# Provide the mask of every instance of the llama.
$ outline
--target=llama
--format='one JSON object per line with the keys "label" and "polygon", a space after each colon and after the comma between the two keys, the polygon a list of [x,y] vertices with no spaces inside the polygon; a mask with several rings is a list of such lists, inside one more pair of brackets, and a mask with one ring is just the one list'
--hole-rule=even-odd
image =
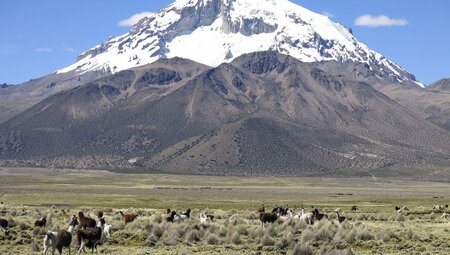
{"label": "llama", "polygon": [[260,213],[260,217],[261,225],[264,226],[265,226],[266,223],[273,223],[278,220],[278,215],[274,213]]}
{"label": "llama", "polygon": [[40,220],[35,221],[34,226],[37,227],[45,227],[47,222],[46,217],[44,217]]}
{"label": "llama", "polygon": [[59,254],[61,255],[62,253],[63,248],[67,247],[69,251],[69,255],[70,255],[71,251],[70,249],[71,249],[72,234],[76,225],[78,225],[78,221],[75,215],[71,220],[68,231],[63,230],[55,231],[56,232],[48,231],[46,234],[44,238],[44,255],[46,255],[50,247],[52,248],[52,255],[56,254],[55,253],[55,250],[58,250]]}
{"label": "llama", "polygon": [[78,216],[73,215],[70,221],[69,226],[68,232],[72,234],[73,234],[74,231],[76,226],[80,224],[79,223],[77,217]]}
{"label": "llama", "polygon": [[190,218],[191,209],[188,209],[185,213],[181,214],[177,214],[176,211],[170,211],[170,214],[166,219],[167,222],[177,222],[186,220]]}
{"label": "llama", "polygon": [[315,208],[312,213],[313,213],[314,218],[319,221],[320,221],[325,218],[328,219],[328,216],[326,214],[320,213],[318,209],[316,208]]}
{"label": "llama", "polygon": [[6,234],[7,232],[8,225],[8,221],[5,219],[0,219],[0,231]]}
{"label": "llama", "polygon": [[284,208],[281,206],[275,206],[277,207],[273,208],[272,213],[276,213],[281,216],[286,216],[287,214],[288,208],[286,208],[288,207]]}
{"label": "llama", "polygon": [[94,219],[84,216],[83,212],[79,212],[78,217],[80,226],[84,228],[84,229],[88,228],[92,228],[96,227],[96,221]]}
{"label": "llama", "polygon": [[61,211],[62,217],[63,215],[64,222],[70,222],[72,218],[63,208]]}
{"label": "llama", "polygon": [[175,216],[177,215],[175,211],[170,211],[169,216],[166,217],[166,221],[169,222],[174,222],[175,220]]}
{"label": "llama", "polygon": [[342,216],[339,215],[339,212],[336,212],[337,218],[339,223],[341,223],[345,221],[346,219],[346,217]]}
{"label": "llama", "polygon": [[[100,227],[88,228],[81,230],[78,231],[77,236],[78,245],[79,245],[78,255],[83,251],[85,251],[85,247],[91,248],[92,253],[97,252],[97,246],[101,244],[102,240],[104,240],[104,224],[100,224]],[[104,219],[102,219],[101,222],[104,222]]]}
{"label": "llama", "polygon": [[302,209],[300,213],[296,215],[297,216],[294,218],[298,218],[302,221],[304,221],[308,224],[313,225],[314,223],[314,217],[312,213],[307,213],[306,214],[305,209]]}
{"label": "llama", "polygon": [[70,255],[70,247],[72,239],[72,234],[67,231],[63,230],[60,230],[55,232],[49,231],[47,232],[44,239],[44,255],[48,255],[47,254],[49,247],[52,247],[52,255],[56,254],[55,253],[55,249],[58,250],[59,254],[61,255],[62,253],[63,248],[68,248]]}
{"label": "llama", "polygon": [[107,239],[111,237],[112,233],[112,225],[106,224],[106,222],[103,218],[101,219],[100,219],[97,225],[97,227],[103,228],[103,234],[101,239],[99,243],[99,245],[106,243]]}
{"label": "llama", "polygon": [[120,215],[121,215],[125,222],[125,224],[133,222],[138,216],[139,215],[133,214],[125,214],[121,211],[119,211]]}
{"label": "llama", "polygon": [[181,214],[180,217],[182,220],[189,219],[190,217],[191,209],[188,209],[185,213]]}
{"label": "llama", "polygon": [[265,207],[263,203],[262,207],[257,209],[257,212],[260,213],[264,213],[265,211]]}
{"label": "llama", "polygon": [[438,211],[445,211],[448,207],[448,205],[433,205],[433,210]]}
{"label": "llama", "polygon": [[99,220],[103,218],[104,214],[102,211],[98,211],[96,214],[96,216],[97,216]]}
{"label": "llama", "polygon": [[409,209],[405,206],[400,207],[396,206],[395,208],[398,213],[403,213],[401,212],[409,211]]}
{"label": "llama", "polygon": [[293,211],[291,209],[287,209],[286,214],[287,215],[282,215],[278,217],[283,221],[285,221],[291,218],[293,218],[294,214],[293,216]]}
{"label": "llama", "polygon": [[201,212],[200,215],[200,223],[202,224],[206,224],[213,221],[214,216],[210,215],[207,215],[203,212]]}

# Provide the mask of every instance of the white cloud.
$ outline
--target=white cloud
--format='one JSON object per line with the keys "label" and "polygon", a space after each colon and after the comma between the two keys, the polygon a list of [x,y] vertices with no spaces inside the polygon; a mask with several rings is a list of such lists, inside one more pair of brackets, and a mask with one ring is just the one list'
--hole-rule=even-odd
{"label": "white cloud", "polygon": [[75,49],[71,47],[63,47],[63,50],[67,52],[74,53],[75,51]]}
{"label": "white cloud", "polygon": [[37,48],[34,50],[38,53],[50,53],[54,51],[50,48]]}
{"label": "white cloud", "polygon": [[123,27],[127,27],[132,26],[136,24],[143,18],[151,16],[154,13],[148,12],[141,12],[143,13],[139,13],[135,14],[128,18],[120,21],[118,24],[118,26]]}
{"label": "white cloud", "polygon": [[384,15],[375,16],[369,15],[364,15],[357,18],[356,17],[355,24],[357,26],[377,27],[388,26],[404,26],[408,24],[408,21],[405,19],[394,19]]}
{"label": "white cloud", "polygon": [[330,18],[333,18],[334,16],[334,14],[330,12],[326,11],[325,11],[323,12],[322,13],[322,14]]}

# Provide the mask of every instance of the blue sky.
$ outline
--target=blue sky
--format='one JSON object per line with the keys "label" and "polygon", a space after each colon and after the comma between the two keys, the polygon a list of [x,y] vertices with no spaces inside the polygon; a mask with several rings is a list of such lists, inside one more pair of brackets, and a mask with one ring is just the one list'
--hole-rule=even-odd
{"label": "blue sky", "polygon": [[[169,0],[129,0],[123,1],[97,0],[0,0],[0,83],[6,82],[16,84],[45,75],[73,63],[81,52],[107,40],[109,36],[118,35],[128,32],[129,27],[119,26],[119,22],[141,12],[154,12],[173,2]],[[442,78],[450,77],[450,34],[449,30],[450,22],[450,1],[446,0],[344,0],[291,0],[315,12],[331,14],[333,20],[353,29],[354,33],[359,40],[402,66],[417,76],[418,80],[428,84]],[[356,25],[357,18],[364,15],[371,15],[359,19],[360,26]]]}

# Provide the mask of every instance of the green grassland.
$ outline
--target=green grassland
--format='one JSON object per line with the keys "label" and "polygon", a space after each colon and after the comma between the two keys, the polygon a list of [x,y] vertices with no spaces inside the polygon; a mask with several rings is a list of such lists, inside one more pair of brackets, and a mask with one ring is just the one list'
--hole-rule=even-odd
{"label": "green grassland", "polygon": [[[261,177],[226,177],[149,174],[118,174],[102,171],[82,171],[39,169],[18,169],[0,168],[0,218],[14,220],[16,226],[12,227],[8,236],[0,233],[0,254],[42,254],[42,235],[48,230],[67,228],[61,215],[61,209],[64,208],[74,214],[81,210],[92,216],[99,210],[105,211],[107,222],[113,225],[113,234],[108,243],[98,248],[101,254],[285,254],[450,254],[450,224],[448,220],[441,218],[442,212],[432,212],[432,204],[449,204],[450,188],[449,183],[429,182],[375,178],[339,178]],[[280,205],[298,209],[316,206],[329,214],[332,220],[317,222],[312,226],[293,220],[281,221],[265,227],[260,226],[256,209],[263,204],[268,208]],[[168,207],[182,212],[189,208],[194,209],[190,221],[174,224],[166,223],[164,211]],[[125,225],[117,214],[119,210],[138,213],[138,221]],[[198,217],[201,210],[216,216],[217,220],[205,226],[200,225]],[[33,222],[44,216],[48,217],[49,223],[45,229],[33,228]],[[336,207],[348,218],[341,225],[333,218]],[[411,211],[404,213],[397,213],[393,206],[407,206]],[[358,205],[360,211],[350,212],[351,205]],[[76,249],[74,238],[72,252]]]}

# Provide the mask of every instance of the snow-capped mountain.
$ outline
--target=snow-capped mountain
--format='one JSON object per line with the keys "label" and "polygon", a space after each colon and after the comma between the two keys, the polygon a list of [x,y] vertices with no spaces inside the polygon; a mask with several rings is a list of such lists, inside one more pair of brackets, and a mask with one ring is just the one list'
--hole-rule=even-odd
{"label": "snow-capped mountain", "polygon": [[357,40],[349,29],[331,20],[327,17],[313,12],[286,0],[179,0],[149,17],[143,19],[126,34],[116,37],[81,54],[76,63],[57,72],[62,73],[73,71],[77,73],[84,73],[92,71],[101,71],[112,73],[154,62],[161,58],[181,57],[214,67],[226,62],[230,62],[243,54],[260,51],[273,50],[292,56],[304,62],[337,61],[352,61],[366,63],[371,68],[376,68],[386,78],[394,82],[410,81],[420,85],[410,73]]}

